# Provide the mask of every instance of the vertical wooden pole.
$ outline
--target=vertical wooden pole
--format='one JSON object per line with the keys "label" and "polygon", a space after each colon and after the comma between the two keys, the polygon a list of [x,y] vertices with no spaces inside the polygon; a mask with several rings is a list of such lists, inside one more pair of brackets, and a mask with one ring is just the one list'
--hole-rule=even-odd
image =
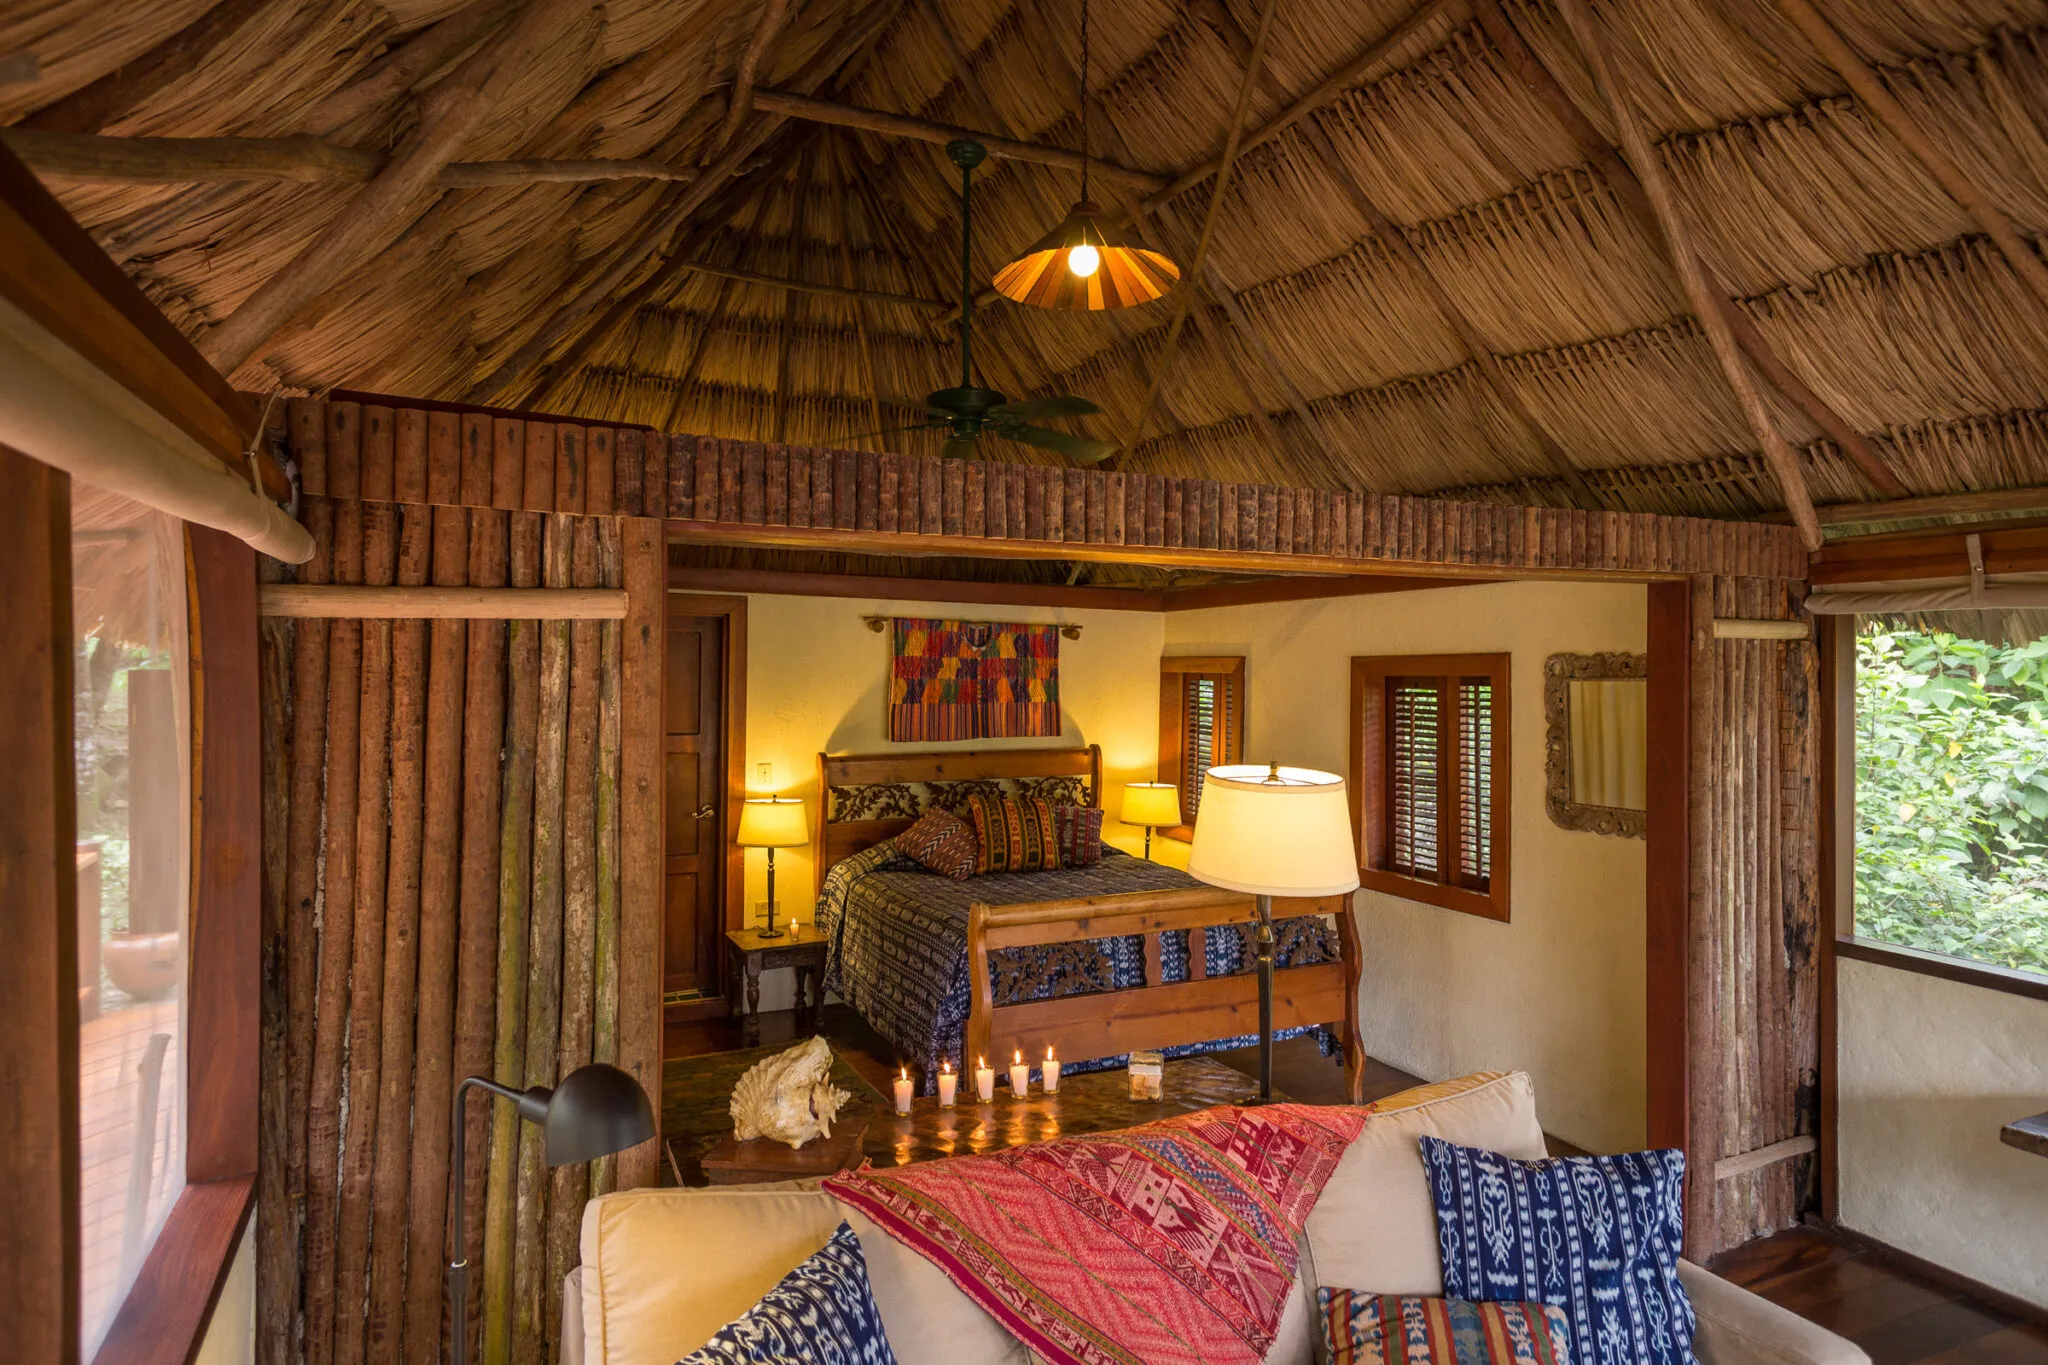
{"label": "vertical wooden pole", "polygon": [[[622,622],[607,619],[599,627],[599,709],[594,803],[596,874],[596,907],[592,1060],[613,1065],[619,1062],[620,970],[620,856],[621,662]],[[622,587],[622,519],[608,519],[600,524],[599,584],[606,587]],[[588,1193],[594,1197],[616,1188],[616,1157],[606,1155],[591,1167]],[[807,489],[809,473],[803,470]]]}
{"label": "vertical wooden pole", "polygon": [[1687,1004],[1688,1139],[1685,1147],[1696,1168],[1686,1192],[1686,1253],[1701,1258],[1713,1252],[1718,1219],[1713,1164],[1720,1155],[1721,1111],[1720,1059],[1722,1054],[1719,959],[1724,899],[1721,894],[1732,851],[1727,845],[1727,810],[1723,795],[1728,778],[1720,760],[1723,680],[1719,649],[1709,626],[1715,612],[1715,579],[1697,574],[1688,583],[1691,600],[1689,654],[1691,677],[1689,848],[1690,911],[1688,927]]}
{"label": "vertical wooden pole", "polygon": [[[641,1084],[659,1112],[662,1030],[661,1024],[663,851],[662,715],[666,590],[666,550],[660,523],[631,518],[622,524],[622,577],[628,604],[622,631],[620,745],[619,1064]],[[619,1155],[617,1185],[624,1190],[657,1183],[660,1151],[658,1137]]]}
{"label": "vertical wooden pole", "polygon": [[0,446],[0,694],[7,698],[9,718],[0,735],[0,880],[0,921],[9,959],[8,984],[0,997],[0,1096],[0,1187],[7,1190],[7,1235],[0,1240],[0,1314],[5,1314],[8,1355],[26,1365],[67,1365],[78,1357],[80,1324],[79,1015],[78,1007],[71,543],[69,476]]}
{"label": "vertical wooden pole", "polygon": [[[510,1081],[523,1076],[529,894],[532,880],[532,808],[539,701],[541,621],[519,620],[508,623],[507,655],[510,680],[500,830],[496,1023],[492,1075]],[[493,1109],[483,1263],[484,1361],[503,1362],[510,1355],[515,1190],[520,1119],[508,1105]],[[515,588],[540,585],[543,515],[527,513],[512,518],[509,579]]]}
{"label": "vertical wooden pole", "polygon": [[[390,842],[385,900],[384,972],[377,1101],[376,1152],[373,1172],[368,1359],[377,1363],[402,1359],[406,1265],[400,1253],[406,1233],[414,1079],[412,1074],[424,820],[428,621],[392,621]],[[401,586],[425,585],[431,572],[433,508],[411,503],[400,508],[401,523],[396,581]],[[417,1267],[416,1273],[432,1275],[432,1267]]]}
{"label": "vertical wooden pole", "polygon": [[1648,733],[1655,737],[1647,754],[1646,961],[1646,1142],[1652,1148],[1679,1148],[1688,1152],[1688,1179],[1701,1178],[1690,1150],[1687,1087],[1689,890],[1691,718],[1691,587],[1684,582],[1657,582],[1648,588]]}
{"label": "vertical wooden pole", "polygon": [[[404,1346],[406,1365],[438,1365],[442,1348],[443,1259],[449,1246],[445,1230],[449,1171],[462,834],[465,694],[469,627],[464,621],[437,620],[430,623],[425,735],[424,818],[421,851],[420,919],[412,1099],[413,1115]],[[433,510],[433,582],[439,586],[465,586],[468,574],[470,513],[461,507],[439,506]],[[457,428],[452,420],[444,425],[430,422],[430,480],[452,472]]]}

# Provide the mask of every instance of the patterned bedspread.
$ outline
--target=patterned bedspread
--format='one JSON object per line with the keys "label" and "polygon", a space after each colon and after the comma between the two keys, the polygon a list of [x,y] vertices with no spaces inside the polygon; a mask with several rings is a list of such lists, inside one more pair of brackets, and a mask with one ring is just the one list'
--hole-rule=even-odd
{"label": "patterned bedspread", "polygon": [[[962,1064],[961,1051],[970,1001],[966,950],[969,907],[977,901],[1000,904],[1200,886],[1178,870],[1109,849],[1098,867],[1034,873],[994,874],[957,882],[924,870],[885,842],[836,864],[827,877],[816,907],[816,922],[830,944],[825,984],[895,1046],[902,1059],[922,1066],[924,1093],[931,1093],[940,1057]],[[992,953],[992,987],[998,1004],[1145,985],[1142,940],[1130,936]],[[1337,934],[1318,915],[1276,921],[1277,966],[1308,965],[1337,957]],[[1254,963],[1249,925],[1205,929],[1205,969],[1211,977],[1250,970]],[[1165,981],[1187,980],[1188,932],[1167,935],[1161,947]],[[1167,1049],[1172,1057],[1247,1045],[1256,1039],[1244,1036]],[[1062,1060],[1065,1069],[1077,1071],[1121,1066],[1122,1057]],[[1335,1049],[1335,1038],[1324,1028],[1302,1028],[1276,1034],[1317,1033],[1327,1055]]]}

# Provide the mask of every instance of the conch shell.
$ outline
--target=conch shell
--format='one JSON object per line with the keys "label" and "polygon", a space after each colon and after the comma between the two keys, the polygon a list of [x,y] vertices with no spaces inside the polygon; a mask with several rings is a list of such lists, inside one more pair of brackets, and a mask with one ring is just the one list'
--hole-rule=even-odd
{"label": "conch shell", "polygon": [[798,1149],[814,1137],[830,1136],[832,1120],[853,1096],[830,1083],[833,1056],[823,1037],[814,1037],[751,1067],[740,1079],[731,1098],[730,1109],[737,1140],[767,1137]]}

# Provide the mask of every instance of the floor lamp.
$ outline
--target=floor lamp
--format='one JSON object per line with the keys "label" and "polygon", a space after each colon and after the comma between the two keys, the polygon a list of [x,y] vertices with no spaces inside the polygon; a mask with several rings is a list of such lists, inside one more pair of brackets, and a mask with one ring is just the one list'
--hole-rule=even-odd
{"label": "floor lamp", "polygon": [[[1255,1103],[1272,1103],[1272,1011],[1275,944],[1272,911],[1272,897],[1319,897],[1351,892],[1360,885],[1344,779],[1334,773],[1271,764],[1213,767],[1205,775],[1187,871],[1197,880],[1255,896],[1257,916],[1255,943],[1259,982],[1259,1091]],[[1199,951],[1198,940],[1191,940],[1190,952]]]}
{"label": "floor lamp", "polygon": [[552,1090],[539,1085],[522,1091],[476,1076],[465,1078],[456,1086],[452,1134],[451,1225],[458,1252],[445,1271],[451,1311],[451,1365],[464,1365],[468,1341],[467,1312],[468,1259],[462,1242],[465,1213],[465,1089],[474,1086],[516,1104],[519,1117],[542,1127],[546,1163],[550,1166],[579,1164],[638,1145],[656,1135],[655,1117],[644,1089],[626,1072],[609,1064],[597,1063],[577,1068]]}

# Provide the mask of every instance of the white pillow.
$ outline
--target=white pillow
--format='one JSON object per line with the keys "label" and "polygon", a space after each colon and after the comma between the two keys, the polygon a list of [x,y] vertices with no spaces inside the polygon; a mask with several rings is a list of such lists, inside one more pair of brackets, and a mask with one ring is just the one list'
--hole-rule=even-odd
{"label": "white pillow", "polygon": [[1535,1108],[1533,1085],[1526,1073],[1481,1073],[1391,1096],[1375,1105],[1361,1135],[1348,1148],[1307,1220],[1306,1227],[1317,1285],[1381,1294],[1441,1296],[1443,1289],[1434,1205],[1420,1153],[1419,1138],[1428,1135],[1526,1160],[1548,1156]]}

